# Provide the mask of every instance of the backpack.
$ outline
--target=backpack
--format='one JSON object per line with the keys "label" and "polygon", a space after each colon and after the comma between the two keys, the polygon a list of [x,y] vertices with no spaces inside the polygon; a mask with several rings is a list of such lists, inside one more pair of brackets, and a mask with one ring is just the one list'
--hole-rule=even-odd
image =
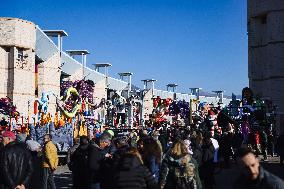
{"label": "backpack", "polygon": [[[186,168],[186,166],[184,166],[180,166],[173,168],[173,174],[175,186],[175,189],[197,189],[197,185],[196,180],[194,176],[188,176],[185,174]],[[189,164],[188,166],[194,166],[193,164]]]}

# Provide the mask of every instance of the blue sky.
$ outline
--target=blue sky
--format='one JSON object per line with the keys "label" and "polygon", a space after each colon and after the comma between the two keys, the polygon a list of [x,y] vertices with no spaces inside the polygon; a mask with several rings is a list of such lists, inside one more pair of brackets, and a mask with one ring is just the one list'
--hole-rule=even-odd
{"label": "blue sky", "polygon": [[134,72],[133,83],[142,87],[141,79],[152,78],[157,79],[156,88],[165,89],[166,83],[179,83],[178,92],[189,92],[189,87],[201,87],[207,91],[224,89],[227,95],[233,93],[241,94],[241,89],[248,85],[247,62],[246,6],[246,0],[90,0],[80,1],[70,0],[66,1],[58,0],[14,0],[1,2],[0,11],[0,16],[21,18],[34,22],[42,29],[63,29],[70,35],[63,39],[63,49],[88,49],[91,53],[87,59],[89,67],[94,63],[109,62],[114,66],[110,69],[111,76],[118,77],[117,72]]}

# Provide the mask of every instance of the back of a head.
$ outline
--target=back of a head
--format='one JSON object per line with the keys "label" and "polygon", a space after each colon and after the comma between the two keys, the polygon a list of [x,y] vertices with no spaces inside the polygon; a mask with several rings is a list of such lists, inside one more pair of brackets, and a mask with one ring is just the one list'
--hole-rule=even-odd
{"label": "back of a head", "polygon": [[24,143],[26,141],[27,135],[22,133],[18,134],[17,134],[16,138],[17,142],[22,143]]}
{"label": "back of a head", "polygon": [[171,156],[173,156],[175,158],[179,158],[184,157],[184,156],[189,154],[188,148],[187,147],[185,143],[181,140],[177,140],[173,145],[170,151]]}
{"label": "back of a head", "polygon": [[128,146],[127,138],[123,137],[118,137],[120,138],[116,138],[114,142],[117,148],[126,147]]}
{"label": "back of a head", "polygon": [[129,156],[137,158],[141,163],[142,165],[143,163],[143,161],[141,155],[137,149],[137,148],[132,147],[128,147],[126,151],[125,151],[123,155],[124,157],[126,156],[130,157]]}
{"label": "back of a head", "polygon": [[88,137],[86,136],[81,136],[80,139],[80,145],[87,145],[89,142]]}
{"label": "back of a head", "polygon": [[99,139],[100,142],[111,142],[111,137],[107,134],[102,134]]}

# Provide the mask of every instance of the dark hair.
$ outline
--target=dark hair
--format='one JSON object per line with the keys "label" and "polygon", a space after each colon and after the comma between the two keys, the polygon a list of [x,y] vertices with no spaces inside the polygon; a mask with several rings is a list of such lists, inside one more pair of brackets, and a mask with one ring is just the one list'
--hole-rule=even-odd
{"label": "dark hair", "polygon": [[120,138],[116,138],[114,141],[114,142],[117,148],[118,147],[128,146],[128,143],[126,138],[124,137],[118,137]]}
{"label": "dark hair", "polygon": [[160,147],[156,140],[155,140],[152,138],[146,138],[143,142],[143,159],[150,158],[152,156],[154,156],[156,160],[157,163],[161,163],[161,158],[162,152]]}
{"label": "dark hair", "polygon": [[242,158],[247,155],[251,153],[252,154],[254,155],[254,153],[250,148],[246,147],[241,147],[241,148],[237,150],[236,157],[238,158]]}
{"label": "dark hair", "polygon": [[52,139],[52,135],[51,134],[47,134],[44,136],[48,136],[51,141]]}
{"label": "dark hair", "polygon": [[249,87],[245,87],[244,89],[243,87],[242,94],[242,103],[244,99],[244,94],[246,91],[250,93],[250,99],[246,99],[248,103],[248,104],[252,104],[253,102],[253,92]]}
{"label": "dark hair", "polygon": [[84,135],[85,136],[80,136],[80,145],[87,145],[89,142],[88,137]]}
{"label": "dark hair", "polygon": [[111,142],[111,137],[107,134],[102,134],[99,139],[99,141],[107,141]]}

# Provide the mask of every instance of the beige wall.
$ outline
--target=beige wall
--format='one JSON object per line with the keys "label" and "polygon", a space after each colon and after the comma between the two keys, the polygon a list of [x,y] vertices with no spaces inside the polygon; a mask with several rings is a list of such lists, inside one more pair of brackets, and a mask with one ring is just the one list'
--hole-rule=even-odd
{"label": "beige wall", "polygon": [[[17,107],[19,112],[23,114],[27,114],[28,105],[28,101],[34,99],[34,89],[35,91],[34,81],[35,49],[36,33],[35,35],[36,28],[34,24],[25,20],[8,18],[0,18],[0,67],[1,73],[0,96],[3,97],[7,96],[11,98],[14,102]],[[19,59],[18,55],[20,51],[23,51],[23,57]]]}
{"label": "beige wall", "polygon": [[[60,95],[60,80],[61,70],[59,70],[60,62],[60,53],[58,52],[46,61],[39,64],[38,67],[38,75],[39,73],[38,82],[38,98],[41,98],[43,92],[46,93],[53,93],[57,96],[59,97]],[[48,112],[52,115],[54,115],[56,111],[56,99],[53,95],[49,95],[49,103]]]}

